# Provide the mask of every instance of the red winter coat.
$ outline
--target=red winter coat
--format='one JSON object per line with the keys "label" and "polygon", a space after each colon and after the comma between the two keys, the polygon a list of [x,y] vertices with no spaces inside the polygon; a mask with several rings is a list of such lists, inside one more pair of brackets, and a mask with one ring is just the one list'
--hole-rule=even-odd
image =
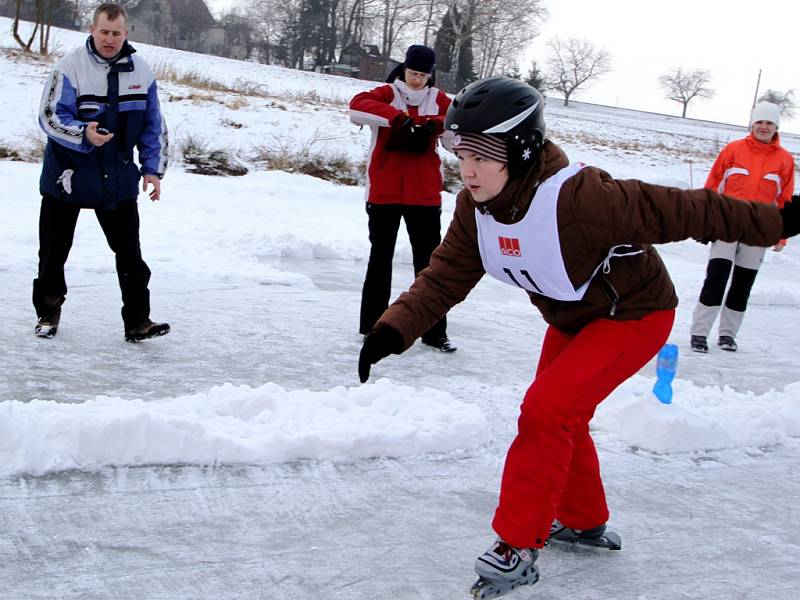
{"label": "red winter coat", "polygon": [[[442,173],[441,162],[437,152],[438,136],[432,137],[428,149],[422,153],[399,152],[386,149],[393,119],[404,112],[392,105],[397,90],[393,84],[386,84],[369,91],[357,94],[350,102],[350,119],[354,124],[371,126],[372,134],[367,170],[366,201],[377,204],[397,204],[435,206],[441,206]],[[439,113],[428,117],[440,121],[439,131],[443,130],[444,117],[450,103],[448,96],[439,89],[431,87],[428,92],[435,95],[435,101]],[[405,108],[406,113],[413,117],[418,115],[419,107],[410,105]]]}

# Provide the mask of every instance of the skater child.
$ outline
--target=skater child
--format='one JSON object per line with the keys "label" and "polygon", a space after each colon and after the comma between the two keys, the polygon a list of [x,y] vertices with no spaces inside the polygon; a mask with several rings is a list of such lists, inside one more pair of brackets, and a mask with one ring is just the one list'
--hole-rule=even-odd
{"label": "skater child", "polygon": [[455,97],[444,123],[459,162],[465,188],[458,195],[453,219],[441,245],[433,253],[429,268],[384,312],[364,341],[359,360],[360,381],[367,381],[371,366],[390,354],[398,354],[467,295],[485,273],[527,293],[548,324],[535,377],[523,398],[516,437],[508,450],[493,527],[499,538],[475,563],[479,579],[472,591],[476,598],[491,598],[538,579],[537,555],[549,538],[619,548],[619,540],[604,531],[609,514],[589,424],[597,405],[652,358],[668,339],[678,301],[669,275],[653,244],[701,237],[766,246],[797,232],[798,211],[787,212],[786,224],[776,206],[740,201],[707,189],[684,190],[613,178],[598,168],[570,163],[562,150],[546,138],[542,95],[535,89],[515,79],[491,78],[470,84]]}

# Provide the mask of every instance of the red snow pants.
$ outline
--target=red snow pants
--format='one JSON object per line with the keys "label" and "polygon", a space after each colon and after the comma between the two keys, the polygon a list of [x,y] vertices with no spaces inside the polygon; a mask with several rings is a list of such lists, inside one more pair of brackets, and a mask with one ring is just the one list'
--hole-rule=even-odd
{"label": "red snow pants", "polygon": [[552,327],[547,329],[535,378],[524,398],[518,423],[518,433],[507,454],[502,480],[499,502],[492,527],[504,541],[518,548],[541,548],[548,538],[552,521],[556,518],[568,527],[579,529],[593,528],[607,522],[609,516],[595,447],[589,432],[589,423],[598,404],[618,386],[638,371],[655,355],[667,340],[673,324],[675,310],[654,312],[638,320],[618,321],[598,318],[572,337]]}

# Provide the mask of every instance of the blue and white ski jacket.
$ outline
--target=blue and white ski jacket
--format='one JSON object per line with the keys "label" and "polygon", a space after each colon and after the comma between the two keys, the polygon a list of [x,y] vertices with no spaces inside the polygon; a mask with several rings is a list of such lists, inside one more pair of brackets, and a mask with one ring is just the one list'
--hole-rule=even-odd
{"label": "blue and white ski jacket", "polygon": [[[40,183],[40,193],[86,208],[114,209],[123,203],[136,200],[140,175],[151,174],[163,177],[167,166],[168,139],[166,124],[161,113],[155,78],[144,60],[134,55],[135,49],[126,41],[117,59],[110,63],[95,53],[90,35],[85,45],[59,60],[45,85],[39,113],[39,124],[48,137]],[[94,121],[114,134],[114,138],[100,147],[94,147],[85,137],[86,123]],[[137,147],[141,170],[134,164],[133,147]]]}

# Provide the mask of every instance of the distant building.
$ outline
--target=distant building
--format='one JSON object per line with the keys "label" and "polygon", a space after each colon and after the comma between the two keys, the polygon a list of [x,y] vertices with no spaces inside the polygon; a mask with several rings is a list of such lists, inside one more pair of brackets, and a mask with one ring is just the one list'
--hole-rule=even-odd
{"label": "distant building", "polygon": [[378,46],[374,45],[367,45],[363,46],[357,43],[351,43],[343,48],[340,54],[339,62],[326,68],[326,72],[372,81],[384,81],[389,74],[399,62],[390,58],[381,56]]}

